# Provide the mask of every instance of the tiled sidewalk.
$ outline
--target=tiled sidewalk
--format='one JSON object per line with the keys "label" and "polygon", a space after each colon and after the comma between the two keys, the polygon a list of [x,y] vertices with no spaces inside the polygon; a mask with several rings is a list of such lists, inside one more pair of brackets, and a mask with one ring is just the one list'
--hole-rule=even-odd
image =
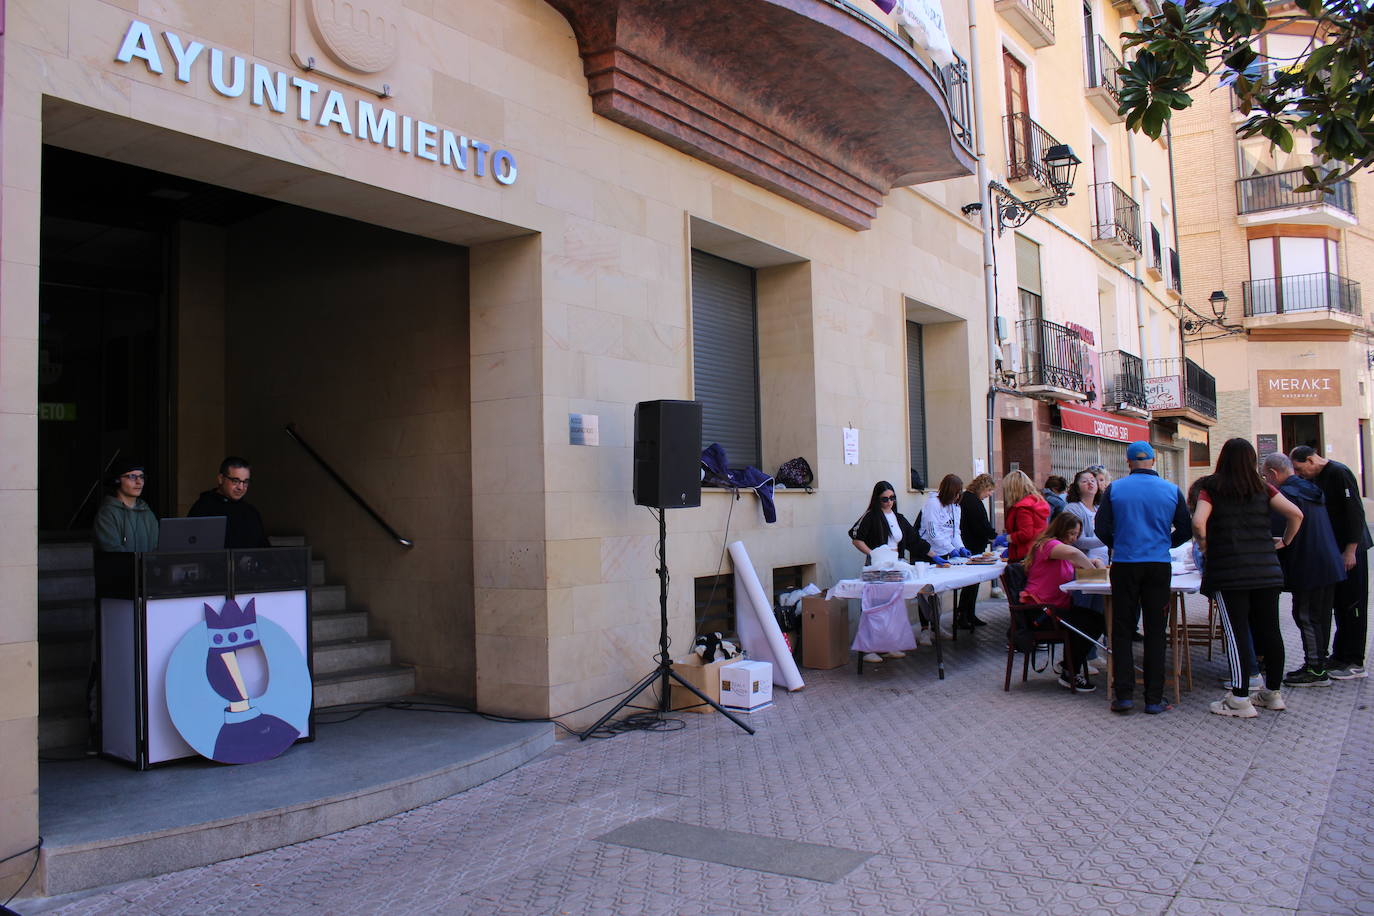
{"label": "tiled sidewalk", "polygon": [[[930,649],[865,670],[805,671],[809,686],[753,718],[760,731],[750,738],[719,716],[682,715],[687,728],[671,733],[633,733],[607,741],[563,742],[546,757],[471,791],[384,821],[288,848],[112,888],[47,911],[65,914],[259,912],[288,913],[869,913],[1374,914],[1374,713],[1369,680],[1286,692],[1289,710],[1246,721],[1208,715],[1225,664],[1195,649],[1195,688],[1174,711],[1160,717],[1111,715],[1102,691],[1073,697],[1044,673],[1003,693],[1005,605],[985,601],[979,612],[993,624],[945,649],[949,678],[937,681]],[[645,816],[871,852],[871,858],[834,885],[603,844],[593,838]],[[1301,657],[1285,599],[1283,613],[1290,660]]]}

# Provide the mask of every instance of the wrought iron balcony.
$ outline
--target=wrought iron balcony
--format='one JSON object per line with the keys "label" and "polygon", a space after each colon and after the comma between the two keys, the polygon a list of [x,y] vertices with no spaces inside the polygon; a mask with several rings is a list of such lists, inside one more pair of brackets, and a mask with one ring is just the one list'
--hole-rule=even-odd
{"label": "wrought iron balcony", "polygon": [[995,8],[1015,29],[1026,41],[1036,48],[1047,47],[1055,42],[1055,32],[1053,0],[996,0]]}
{"label": "wrought iron balcony", "polygon": [[1036,191],[1051,190],[1050,171],[1044,160],[1045,154],[1051,147],[1060,145],[1058,141],[1025,113],[1015,113],[1004,118],[1008,150],[1008,182]]}
{"label": "wrought iron balcony", "polygon": [[1128,193],[1112,181],[1091,185],[1093,205],[1093,239],[1095,247],[1119,261],[1131,260],[1140,256],[1142,248],[1139,205]]}
{"label": "wrought iron balcony", "polygon": [[1028,319],[1018,322],[1019,337],[1022,354],[1018,383],[1021,390],[1033,392],[1038,389],[1064,396],[1085,395],[1087,390],[1087,370],[1086,345],[1078,333],[1064,326],[1042,319]]}
{"label": "wrought iron balcony", "polygon": [[955,140],[966,150],[972,152],[974,148],[971,83],[968,63],[955,51],[954,62],[937,70],[936,75],[944,92],[950,114],[950,129]]}
{"label": "wrought iron balcony", "polygon": [[1295,313],[1326,312],[1358,316],[1362,313],[1360,283],[1336,274],[1323,272],[1247,281],[1242,282],[1244,316],[1248,318]]}
{"label": "wrought iron balcony", "polygon": [[1087,73],[1087,97],[1097,110],[1108,120],[1114,123],[1123,121],[1124,117],[1119,112],[1121,85],[1119,71],[1122,66],[1121,60],[1100,35],[1086,35],[1085,40],[1085,58]]}
{"label": "wrought iron balcony", "polygon": [[1170,292],[1180,296],[1182,291],[1181,274],[1181,266],[1178,255],[1177,250],[1171,248],[1168,250],[1169,258],[1168,289]]}
{"label": "wrought iron balcony", "polygon": [[1148,376],[1146,383],[1148,406],[1155,417],[1185,417],[1211,425],[1217,418],[1215,377],[1190,359],[1169,358],[1151,360],[1148,365]]}
{"label": "wrought iron balcony", "polygon": [[1147,411],[1147,405],[1144,380],[1144,365],[1140,357],[1125,351],[1117,350],[1102,353],[1100,363],[1104,388],[1100,402],[1104,409],[1143,414]]}
{"label": "wrought iron balcony", "polygon": [[1150,247],[1147,262],[1147,268],[1155,280],[1162,280],[1164,275],[1163,258],[1162,237],[1157,225],[1150,223]]}
{"label": "wrought iron balcony", "polygon": [[1329,191],[1299,191],[1293,190],[1307,182],[1300,168],[1271,174],[1242,178],[1236,181],[1237,211],[1243,224],[1254,225],[1275,222],[1292,222],[1339,227],[1353,225],[1355,216],[1355,197],[1349,181],[1338,181]]}

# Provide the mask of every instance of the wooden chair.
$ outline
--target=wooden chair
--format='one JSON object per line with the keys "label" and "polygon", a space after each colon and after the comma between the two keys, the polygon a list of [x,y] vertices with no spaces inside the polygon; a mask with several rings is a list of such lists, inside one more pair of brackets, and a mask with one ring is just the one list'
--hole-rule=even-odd
{"label": "wooden chair", "polygon": [[1022,683],[1027,682],[1033,654],[1042,645],[1063,645],[1064,664],[1071,671],[1075,671],[1070,632],[1053,617],[1037,624],[1037,619],[1049,613],[1050,609],[1044,604],[1022,604],[1019,599],[1027,581],[1024,568],[1018,563],[1009,565],[1001,578],[1002,587],[1007,597],[1010,621],[1007,636],[1007,659],[1004,684],[1004,690],[1009,692],[1015,655],[1019,650],[1023,656]]}

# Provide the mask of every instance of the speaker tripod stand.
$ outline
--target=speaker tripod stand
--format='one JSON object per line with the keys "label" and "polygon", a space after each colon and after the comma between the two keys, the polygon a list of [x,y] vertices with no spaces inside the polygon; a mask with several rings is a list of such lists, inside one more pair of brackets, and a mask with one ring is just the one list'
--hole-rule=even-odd
{"label": "speaker tripod stand", "polygon": [[659,686],[659,703],[656,711],[661,718],[671,711],[670,680],[675,681],[750,735],[756,733],[752,727],[711,699],[673,670],[669,653],[667,597],[669,579],[666,560],[666,526],[665,511],[661,506],[658,510],[659,532],[658,539],[660,628],[659,649],[656,668],[640,680],[620,702],[578,737],[584,741],[599,730],[641,694],[657,682]]}

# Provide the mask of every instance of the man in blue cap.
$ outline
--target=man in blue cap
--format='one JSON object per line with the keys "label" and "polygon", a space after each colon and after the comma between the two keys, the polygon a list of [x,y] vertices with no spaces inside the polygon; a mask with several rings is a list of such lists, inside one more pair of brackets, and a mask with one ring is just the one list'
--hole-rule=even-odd
{"label": "man in blue cap", "polygon": [[1116,481],[1103,493],[1095,524],[1095,533],[1112,551],[1110,574],[1113,601],[1112,642],[1114,699],[1110,708],[1123,714],[1133,709],[1135,684],[1132,639],[1137,619],[1143,618],[1144,640],[1144,697],[1146,714],[1160,714],[1171,707],[1163,700],[1166,627],[1171,578],[1170,549],[1186,542],[1191,536],[1191,519],[1183,492],[1154,471],[1155,453],[1148,441],[1135,441],[1126,448],[1129,475]]}

